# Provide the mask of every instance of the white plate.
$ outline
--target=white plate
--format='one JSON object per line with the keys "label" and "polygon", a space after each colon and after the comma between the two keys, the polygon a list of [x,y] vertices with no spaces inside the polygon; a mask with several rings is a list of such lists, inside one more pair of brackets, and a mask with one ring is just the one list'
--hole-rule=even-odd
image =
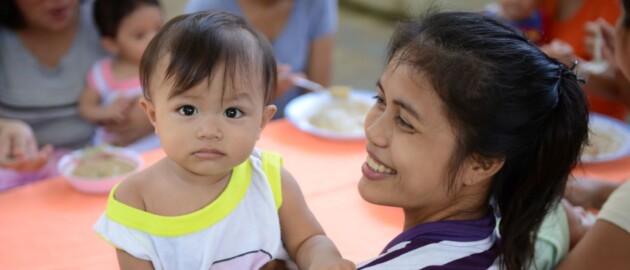
{"label": "white plate", "polygon": [[601,114],[591,113],[589,125],[589,142],[583,151],[581,158],[581,161],[586,163],[610,161],[624,157],[630,154],[630,129],[627,124],[613,118]]}
{"label": "white plate", "polygon": [[[319,127],[311,123],[311,118],[321,111],[324,108],[340,100],[325,92],[312,92],[300,96],[290,101],[285,108],[285,117],[294,125],[299,129],[310,134],[329,139],[342,140],[357,140],[365,138],[363,123],[365,116],[360,117],[360,123],[356,124],[357,128],[345,131],[337,131],[330,129]],[[375,92],[371,91],[353,89],[347,98],[349,101],[364,104],[369,108],[375,103],[374,98]],[[341,122],[348,119],[340,119]]]}

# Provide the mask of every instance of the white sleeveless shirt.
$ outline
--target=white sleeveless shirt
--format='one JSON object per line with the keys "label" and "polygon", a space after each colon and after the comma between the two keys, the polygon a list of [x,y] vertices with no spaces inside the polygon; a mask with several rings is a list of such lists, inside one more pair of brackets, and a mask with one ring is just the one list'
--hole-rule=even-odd
{"label": "white sleeveless shirt", "polygon": [[211,269],[215,270],[228,269],[258,269],[272,259],[290,260],[282,242],[278,211],[282,201],[280,172],[282,160],[278,154],[254,150],[247,161],[233,169],[232,175],[225,189],[216,200],[198,211],[179,216],[159,216],[122,204],[113,197],[117,187],[112,190],[109,196],[106,211],[94,226],[94,230],[105,240],[117,248],[125,251],[136,258],[151,261],[155,269]]}

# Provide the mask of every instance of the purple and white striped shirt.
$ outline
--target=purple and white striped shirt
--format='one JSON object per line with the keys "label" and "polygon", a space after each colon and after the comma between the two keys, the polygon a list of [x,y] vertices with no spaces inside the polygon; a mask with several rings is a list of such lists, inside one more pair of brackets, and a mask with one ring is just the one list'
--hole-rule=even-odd
{"label": "purple and white striped shirt", "polygon": [[481,219],[469,221],[444,221],[421,224],[405,231],[392,240],[378,257],[359,265],[358,270],[400,269],[499,269],[498,249],[499,239],[495,231],[496,218],[490,213]]}

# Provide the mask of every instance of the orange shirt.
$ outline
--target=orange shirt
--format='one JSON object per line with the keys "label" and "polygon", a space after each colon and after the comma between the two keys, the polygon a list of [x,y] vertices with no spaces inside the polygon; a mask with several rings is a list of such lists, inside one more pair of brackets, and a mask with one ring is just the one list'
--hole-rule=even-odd
{"label": "orange shirt", "polygon": [[[573,47],[575,55],[583,59],[588,60],[591,58],[586,49],[584,43],[584,38],[586,34],[585,26],[586,22],[593,21],[602,18],[614,25],[621,14],[621,4],[619,0],[585,0],[581,7],[570,18],[561,21],[554,18],[557,10],[558,0],[545,0],[540,3],[544,21],[544,34],[548,41],[555,39],[561,40],[569,44]],[[621,120],[625,120],[629,109],[622,103],[614,100],[608,100],[597,96],[589,95],[589,104],[592,111],[597,112],[611,116]]]}
{"label": "orange shirt", "polygon": [[621,14],[621,4],[619,0],[585,0],[581,7],[570,18],[561,21],[554,18],[555,16],[558,4],[558,0],[545,0],[541,2],[541,10],[545,19],[545,36],[550,40],[555,39],[559,39],[569,44],[573,47],[575,55],[587,60],[591,59],[584,45],[584,39],[586,32],[584,27],[587,22],[596,20],[601,17],[613,25],[614,25]]}

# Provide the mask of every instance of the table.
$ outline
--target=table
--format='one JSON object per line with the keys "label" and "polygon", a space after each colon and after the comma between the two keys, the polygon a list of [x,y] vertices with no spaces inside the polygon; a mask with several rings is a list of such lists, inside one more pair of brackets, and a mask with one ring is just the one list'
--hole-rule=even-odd
{"label": "table", "polygon": [[[262,149],[279,152],[283,155],[285,168],[292,173],[300,185],[309,206],[329,236],[337,245],[343,255],[349,259],[359,262],[377,255],[386,244],[402,230],[403,215],[399,209],[373,205],[363,201],[355,187],[361,175],[360,168],[366,157],[364,141],[332,141],[315,137],[301,132],[285,120],[271,122],[264,131],[257,146]],[[92,232],[92,226],[105,208],[106,196],[88,195],[74,191],[62,178],[58,177],[18,188],[0,194],[0,269],[118,269],[114,249]],[[619,181],[630,177],[630,157],[613,162],[583,165],[576,169],[576,174],[608,178]],[[151,164],[164,156],[161,149],[143,154],[146,164]]]}

